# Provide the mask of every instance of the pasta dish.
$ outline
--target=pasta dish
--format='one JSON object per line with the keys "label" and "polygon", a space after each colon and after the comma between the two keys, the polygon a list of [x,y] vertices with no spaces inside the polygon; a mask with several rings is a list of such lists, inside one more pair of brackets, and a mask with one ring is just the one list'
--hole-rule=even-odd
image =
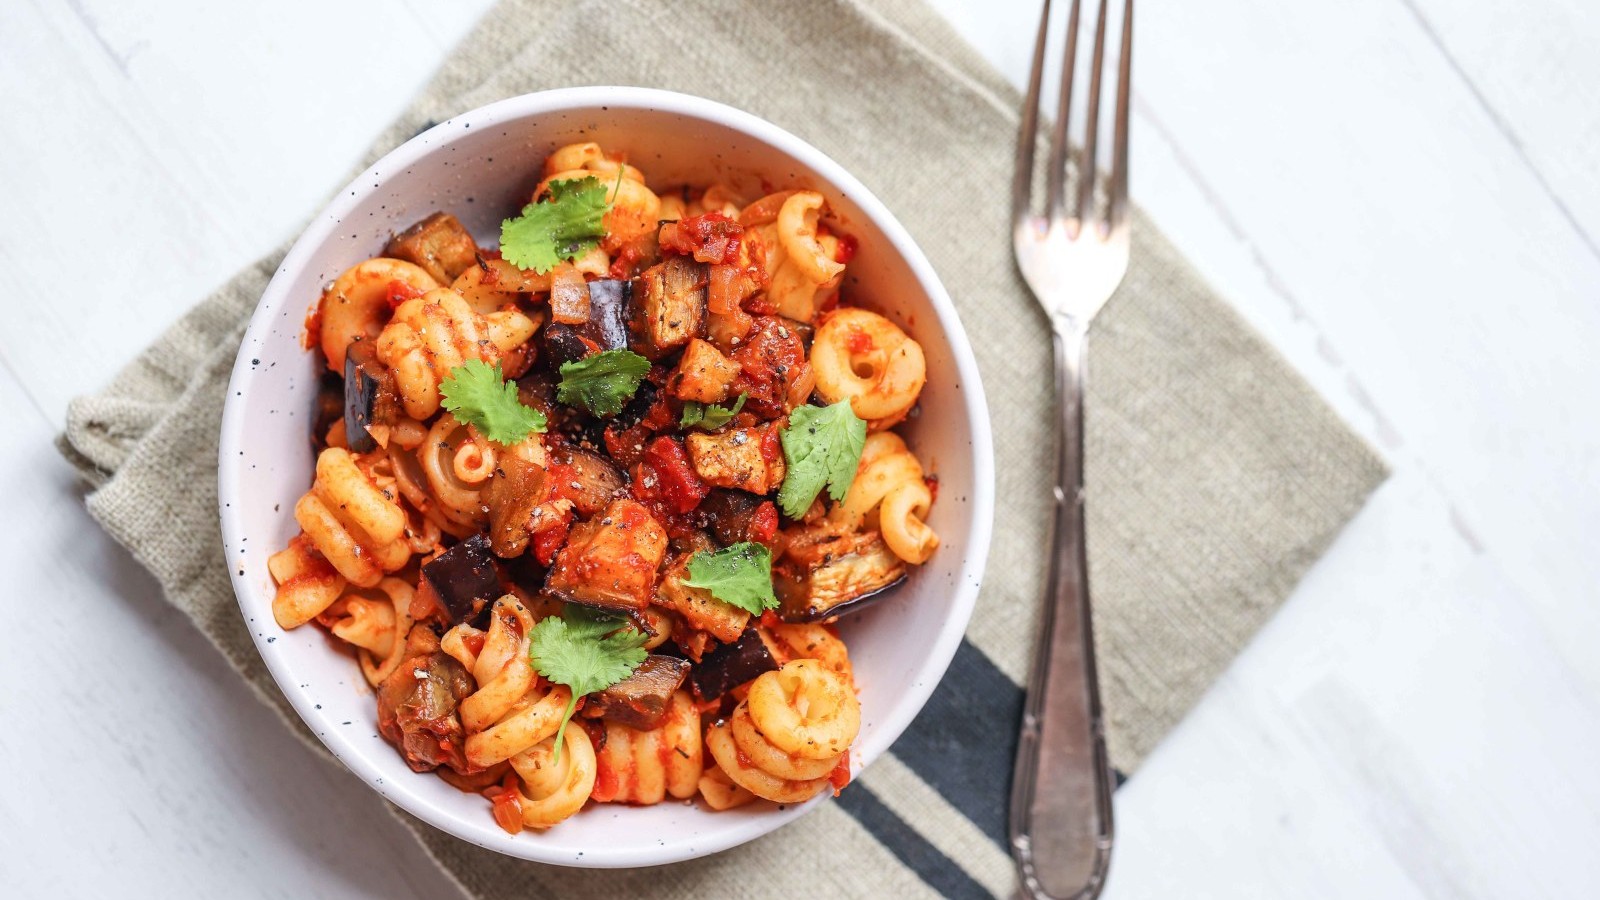
{"label": "pasta dish", "polygon": [[922,347],[892,320],[840,298],[856,243],[832,220],[821,192],[789,189],[743,198],[725,184],[652,189],[639,169],[586,142],[553,151],[528,202],[501,226],[497,250],[483,246],[447,211],[430,214],[328,285],[307,320],[306,341],[326,362],[311,487],[292,509],[300,532],[269,560],[276,622],[288,630],[314,623],[351,655],[376,694],[378,730],[412,769],[482,796],[505,831],[549,828],[591,803],[655,804],[672,797],[721,811],[759,800],[792,804],[847,785],[861,714],[849,653],[834,621],[877,600],[935,552],[940,540],[925,522],[938,486],[894,428],[914,413],[927,373]]}

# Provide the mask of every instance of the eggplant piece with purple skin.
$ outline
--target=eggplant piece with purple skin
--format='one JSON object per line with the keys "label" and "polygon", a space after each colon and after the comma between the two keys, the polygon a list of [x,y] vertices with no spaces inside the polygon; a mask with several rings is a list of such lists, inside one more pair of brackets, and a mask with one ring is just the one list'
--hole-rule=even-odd
{"label": "eggplant piece with purple skin", "polygon": [[659,360],[686,345],[692,337],[703,336],[707,313],[708,266],[689,257],[671,256],[641,274],[633,283],[630,321],[632,336],[631,348],[653,360]]}
{"label": "eggplant piece with purple skin", "polygon": [[628,327],[629,313],[632,296],[632,282],[624,280],[602,279],[589,282],[588,286],[590,295],[589,322],[583,328],[585,335],[599,344],[602,350],[627,348],[629,334]]}
{"label": "eggplant piece with purple skin", "polygon": [[801,623],[828,620],[848,612],[855,612],[882,598],[885,591],[906,578],[906,566],[891,551],[876,532],[839,535],[806,535],[803,531],[800,537],[791,539],[783,559],[774,565],[774,590],[780,602],[779,615],[784,622]]}
{"label": "eggplant piece with purple skin", "polygon": [[394,389],[393,377],[389,370],[375,359],[375,341],[359,340],[351,344],[346,354],[344,374],[343,396],[346,443],[351,452],[363,453],[374,450],[378,443],[368,430],[369,426],[388,423],[394,420],[398,407],[398,397]]}
{"label": "eggplant piece with purple skin", "polygon": [[585,715],[598,717],[639,730],[650,730],[658,727],[667,714],[671,698],[690,673],[689,660],[660,654],[651,654],[629,677],[589,697],[585,707]]}
{"label": "eggplant piece with purple skin", "polygon": [[751,539],[752,528],[756,514],[766,500],[749,492],[724,488],[714,488],[707,494],[696,510],[721,545],[726,546]]}
{"label": "eggplant piece with purple skin", "polygon": [[427,772],[444,765],[461,773],[472,770],[463,753],[466,735],[457,713],[459,703],[473,692],[474,685],[470,675],[460,663],[440,650],[438,639],[426,625],[418,625],[407,634],[403,663],[379,686],[377,694],[378,729],[383,738],[396,747],[409,767],[415,772]]}
{"label": "eggplant piece with purple skin", "polygon": [[779,667],[775,655],[755,627],[747,627],[736,642],[723,645],[705,655],[691,671],[689,680],[696,698],[703,701],[719,698],[741,685],[753,680],[768,671],[776,671]]}
{"label": "eggplant piece with purple skin", "polygon": [[626,482],[620,470],[607,458],[602,455],[568,445],[551,449],[552,461],[571,467],[573,475],[570,481],[561,488],[572,501],[580,517],[589,518],[605,508],[611,500],[623,492]]}
{"label": "eggplant piece with purple skin", "polygon": [[591,350],[578,328],[568,324],[552,323],[540,333],[543,346],[540,356],[551,372],[558,373],[562,364],[579,361],[584,358]]}
{"label": "eggplant piece with purple skin", "polygon": [[458,543],[436,558],[421,567],[422,581],[434,592],[453,624],[476,619],[489,604],[502,593],[500,578],[487,536],[479,533]]}

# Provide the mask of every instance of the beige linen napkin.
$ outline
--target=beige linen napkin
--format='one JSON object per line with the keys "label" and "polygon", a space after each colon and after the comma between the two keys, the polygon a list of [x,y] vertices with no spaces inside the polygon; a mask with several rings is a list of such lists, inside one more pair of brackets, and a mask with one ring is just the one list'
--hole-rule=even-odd
{"label": "beige linen napkin", "polygon": [[[893,750],[840,798],[778,833],[715,857],[653,870],[583,872],[525,863],[472,846],[404,817],[428,850],[471,896],[715,897],[989,895],[1012,890],[1002,825],[1010,758],[1044,568],[1052,386],[1048,329],[1012,268],[1006,194],[1019,97],[944,22],[919,3],[861,0],[786,3],[506,0],[464,40],[414,106],[373,146],[372,159],[434,121],[506,96],[558,86],[625,83],[687,91],[750,110],[812,142],[862,179],[908,226],[951,291],[976,349],[995,424],[999,518],[986,582],[965,644],[931,704]],[[1087,414],[1091,560],[1111,753],[1116,767],[1129,774],[1242,647],[1386,473],[1382,464],[1202,281],[1142,215],[1135,215],[1133,260],[1126,282],[1095,324]],[[278,253],[243,272],[181,320],[102,392],[73,402],[62,447],[93,485],[88,508],[161,582],[166,592],[262,694],[298,727],[248,639],[225,573],[215,506],[216,442],[226,380],[244,325],[280,257]]]}

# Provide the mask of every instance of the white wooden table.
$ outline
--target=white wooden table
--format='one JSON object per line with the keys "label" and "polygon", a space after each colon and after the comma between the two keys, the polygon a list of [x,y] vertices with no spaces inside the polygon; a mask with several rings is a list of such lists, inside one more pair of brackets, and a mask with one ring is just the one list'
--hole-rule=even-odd
{"label": "white wooden table", "polygon": [[[1134,194],[1203,271],[1394,465],[1395,474],[1203,703],[1121,793],[1111,897],[1571,897],[1600,895],[1600,653],[1600,350],[1600,5],[1548,0],[1353,0],[1341,3],[1145,0],[1139,9]],[[7,687],[0,751],[10,777],[0,795],[0,893],[8,897],[118,896],[450,897],[450,888],[361,784],[301,748],[84,512],[71,476],[50,445],[70,396],[96,388],[198,297],[292,233],[426,78],[489,0],[236,3],[9,0],[0,8],[0,264],[10,276],[0,300],[0,522],[8,626],[0,630],[0,669]],[[1014,82],[1025,75],[1033,2],[936,2]]]}

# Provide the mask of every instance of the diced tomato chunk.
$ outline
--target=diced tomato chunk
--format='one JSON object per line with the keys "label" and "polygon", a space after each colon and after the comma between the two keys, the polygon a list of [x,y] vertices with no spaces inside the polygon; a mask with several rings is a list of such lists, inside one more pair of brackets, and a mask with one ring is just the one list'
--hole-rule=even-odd
{"label": "diced tomato chunk", "polygon": [[664,253],[675,253],[693,256],[697,261],[716,264],[732,264],[737,263],[744,229],[736,222],[720,212],[712,212],[664,224],[659,233],[660,250]]}
{"label": "diced tomato chunk", "polygon": [[694,509],[711,489],[695,472],[682,443],[670,437],[661,436],[654,439],[645,449],[634,474],[632,489],[634,496],[652,507],[658,507],[666,513],[681,514]]}
{"label": "diced tomato chunk", "polygon": [[770,546],[776,535],[779,524],[779,519],[776,507],[772,502],[767,501],[757,508],[751,519],[747,534],[748,540]]}

